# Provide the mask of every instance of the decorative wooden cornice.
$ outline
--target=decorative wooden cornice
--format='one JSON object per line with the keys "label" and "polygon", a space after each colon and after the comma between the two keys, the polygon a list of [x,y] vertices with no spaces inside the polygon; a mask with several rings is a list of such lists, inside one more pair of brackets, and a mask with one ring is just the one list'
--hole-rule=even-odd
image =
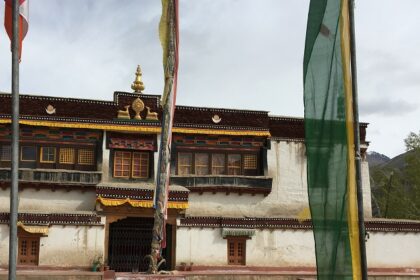
{"label": "decorative wooden cornice", "polygon": [[[297,219],[289,218],[235,218],[213,217],[187,217],[180,220],[180,227],[199,227],[222,228],[244,228],[267,229],[293,229],[308,230],[312,229],[312,224],[311,220],[305,220],[300,223]],[[379,220],[365,221],[366,230],[372,232],[420,232],[420,222],[414,221]]]}
{"label": "decorative wooden cornice", "polygon": [[[101,217],[93,213],[91,214],[76,214],[72,213],[68,214],[64,213],[51,213],[47,214],[31,213],[18,213],[18,221],[19,221],[26,225],[81,225],[101,225]],[[5,224],[9,223],[9,213],[4,212],[0,214],[0,223]]]}
{"label": "decorative wooden cornice", "polygon": [[[109,187],[98,186],[96,189],[96,196],[98,197],[114,199],[125,199],[127,198],[137,200],[152,200],[154,195],[154,191],[149,189],[133,188]],[[168,201],[188,201],[188,191],[178,191],[170,190]]]}

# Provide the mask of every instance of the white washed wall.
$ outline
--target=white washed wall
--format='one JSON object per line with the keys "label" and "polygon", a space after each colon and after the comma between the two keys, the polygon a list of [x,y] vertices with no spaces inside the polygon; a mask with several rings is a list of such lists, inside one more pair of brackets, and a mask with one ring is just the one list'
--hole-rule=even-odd
{"label": "white washed wall", "polygon": [[372,232],[366,246],[368,267],[387,267],[391,268],[396,267],[415,268],[420,269],[420,232],[395,233],[391,232]]}
{"label": "white washed wall", "polygon": [[[28,188],[19,192],[19,212],[45,212],[52,213],[56,212],[93,211],[94,209],[96,197],[94,190],[82,192],[81,190],[75,190],[67,192],[66,190],[60,189],[55,191],[47,190],[39,190]],[[10,212],[10,206],[9,189],[4,190],[0,189],[0,212]]]}
{"label": "white washed wall", "polygon": [[[273,176],[273,188],[271,193],[266,199],[261,202],[261,206],[266,205],[265,214],[271,216],[296,217],[304,207],[308,207],[307,180],[307,163],[305,151],[305,146],[303,142],[271,141],[271,150],[268,150],[268,176]],[[371,202],[371,195],[368,163],[364,160],[361,165],[364,206],[364,215],[368,218],[372,217]]]}
{"label": "white washed wall", "polygon": [[[251,266],[296,267],[315,267],[315,256],[313,235],[311,230],[273,230],[265,229],[263,230],[257,230],[254,236],[250,239],[246,241],[246,265]],[[420,269],[420,251],[418,245],[420,242],[420,233],[408,233],[372,232],[367,243],[367,251],[368,267],[373,268],[415,268]],[[221,228],[194,228],[180,227],[177,231],[177,250],[176,252],[177,266],[184,262],[188,264],[192,261],[195,265],[212,266],[222,266],[227,265],[227,240],[222,238],[221,232]]]}
{"label": "white washed wall", "polygon": [[240,195],[237,193],[231,193],[227,195],[224,193],[217,193],[213,194],[210,192],[205,192],[201,195],[194,193],[189,193],[189,207],[186,211],[186,216],[214,216],[218,217],[222,216],[229,217],[236,217],[255,216],[255,208],[258,202],[264,199],[264,195],[257,195],[253,196],[250,194],[244,194]]}
{"label": "white washed wall", "polygon": [[[54,225],[49,228],[48,236],[40,238],[39,266],[58,266],[62,267],[69,266],[91,266],[95,256],[104,255],[104,230],[103,226],[68,226]],[[9,229],[8,225],[0,224],[0,266],[8,266]]]}
{"label": "white washed wall", "polygon": [[91,266],[94,258],[99,255],[104,256],[104,228],[101,226],[51,226],[47,237],[41,237],[40,246],[39,265],[58,266]]}

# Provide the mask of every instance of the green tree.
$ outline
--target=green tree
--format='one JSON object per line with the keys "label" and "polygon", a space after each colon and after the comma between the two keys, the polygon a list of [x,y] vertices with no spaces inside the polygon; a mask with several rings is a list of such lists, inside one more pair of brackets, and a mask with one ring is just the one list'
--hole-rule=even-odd
{"label": "green tree", "polygon": [[418,134],[411,132],[405,140],[406,148],[408,152],[406,158],[406,164],[404,170],[407,188],[409,192],[410,196],[410,201],[413,212],[410,218],[420,219],[420,130]]}
{"label": "green tree", "polygon": [[373,167],[371,171],[372,202],[376,212],[373,214],[377,217],[403,219],[420,219],[420,131],[419,134],[411,132],[404,141],[406,146],[407,152],[399,157],[403,156],[403,164],[398,165],[386,164],[382,166]]}
{"label": "green tree", "polygon": [[420,132],[419,130],[419,134],[413,133],[415,132],[410,132],[408,136],[404,140],[407,152],[408,151],[418,149],[420,148]]}

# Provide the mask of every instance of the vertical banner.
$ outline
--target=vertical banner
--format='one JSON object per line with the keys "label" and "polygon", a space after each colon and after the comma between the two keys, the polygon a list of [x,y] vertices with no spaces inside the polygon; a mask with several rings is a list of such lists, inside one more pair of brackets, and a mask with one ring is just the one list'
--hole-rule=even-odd
{"label": "vertical banner", "polygon": [[[21,60],[23,40],[26,35],[28,30],[29,10],[29,0],[18,0],[19,4],[19,11],[18,24],[20,32],[18,38],[18,51],[19,61]],[[13,34],[12,6],[13,0],[5,0],[5,11],[4,22],[5,28],[10,40],[12,40]]]}
{"label": "vertical banner", "polygon": [[308,195],[314,231],[315,247],[318,279],[361,279],[361,272],[359,242],[359,237],[355,175],[353,120],[349,33],[348,8],[348,0],[311,0],[309,10],[304,59],[304,94],[305,116],[305,132],[307,163]]}
{"label": "vertical banner", "polygon": [[151,262],[149,266],[149,273],[157,273],[162,256],[161,255],[162,248],[166,248],[166,233],[167,205],[169,193],[170,171],[170,163],[172,130],[176,99],[178,63],[178,43],[179,39],[178,30],[178,0],[162,0],[162,14],[159,26],[159,35],[163,50],[163,63],[165,84],[162,99],[162,124],[161,141],[159,149],[159,155],[154,204],[155,211],[152,243]]}

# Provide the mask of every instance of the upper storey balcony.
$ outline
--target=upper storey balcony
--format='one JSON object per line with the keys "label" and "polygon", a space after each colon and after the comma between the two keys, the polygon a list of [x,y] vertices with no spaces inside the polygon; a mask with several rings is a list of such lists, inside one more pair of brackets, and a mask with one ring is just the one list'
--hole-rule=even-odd
{"label": "upper storey balcony", "polygon": [[[21,125],[20,130],[19,155],[19,180],[29,187],[29,183],[45,184],[84,185],[95,185],[101,181],[102,173],[98,171],[102,160],[101,153],[102,132],[87,130],[79,130],[60,128],[34,127]],[[11,171],[10,169],[12,160],[11,133],[10,127],[4,125],[0,127],[0,180],[2,187],[7,187],[11,178]]]}
{"label": "upper storey balcony", "polygon": [[221,136],[195,136],[175,135],[172,157],[172,167],[171,184],[186,187],[192,192],[214,192],[238,193],[261,194],[267,195],[271,192],[272,182],[272,178],[265,176],[266,170],[266,142],[264,137],[243,137]]}
{"label": "upper storey balcony", "polygon": [[[24,182],[43,183],[66,184],[75,184],[94,185],[98,184],[101,180],[102,173],[100,172],[85,171],[71,170],[63,170],[41,169],[33,169],[23,168],[19,170],[19,181]],[[11,180],[11,172],[10,168],[0,168],[0,181],[6,182]]]}

